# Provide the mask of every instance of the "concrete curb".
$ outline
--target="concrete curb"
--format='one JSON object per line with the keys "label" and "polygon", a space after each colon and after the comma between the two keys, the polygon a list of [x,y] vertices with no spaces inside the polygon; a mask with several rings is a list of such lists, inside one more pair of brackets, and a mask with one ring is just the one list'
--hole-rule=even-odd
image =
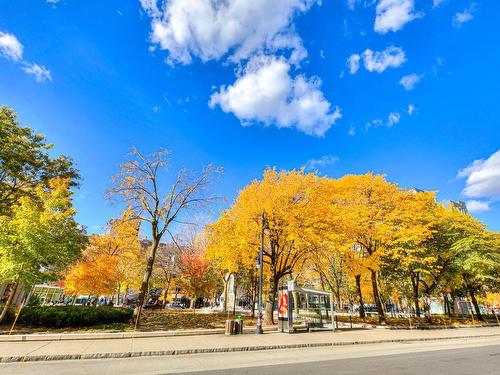
{"label": "concrete curb", "polygon": [[[412,330],[441,330],[465,328],[471,329],[476,328],[486,328],[497,327],[500,325],[491,323],[493,324],[470,325],[452,325],[444,326],[440,325],[422,326],[413,326]],[[388,326],[386,327],[380,327],[383,328],[393,330],[409,330],[409,327],[405,326]]]}
{"label": "concrete curb", "polygon": [[[118,339],[164,337],[198,336],[205,335],[217,335],[224,334],[224,329],[218,329],[181,330],[177,331],[160,331],[138,332],[107,332],[85,333],[32,334],[0,335],[0,342],[25,342],[48,341],[85,340]],[[412,330],[442,330],[464,328],[498,327],[498,324],[485,324],[476,326],[464,325],[438,326],[414,326]],[[384,326],[354,323],[352,329],[376,329],[399,330],[411,330],[406,326]],[[350,329],[350,323],[339,322],[338,329]],[[264,327],[264,332],[273,332],[277,331],[277,327]],[[255,328],[244,328],[244,333],[255,333]]]}
{"label": "concrete curb", "polygon": [[[472,329],[477,328],[485,328],[498,327],[498,324],[490,323],[492,324],[470,325],[440,325],[422,326],[416,325],[411,328],[407,326],[374,325],[364,324],[353,324],[353,328],[381,329],[392,330],[438,330],[457,329],[468,328]],[[349,327],[349,323],[345,323],[341,327],[339,323],[339,328],[344,328]]]}
{"label": "concrete curb", "polygon": [[468,339],[500,336],[500,334],[487,334],[483,335],[470,335],[450,337],[422,338],[398,339],[364,340],[360,340],[340,342],[307,343],[266,345],[233,347],[211,348],[187,349],[134,352],[104,353],[72,354],[50,355],[40,355],[12,356],[0,357],[0,363],[25,362],[46,361],[69,360],[101,359],[122,358],[128,358],[152,356],[166,356],[195,354],[218,353],[240,352],[289,349],[305,348],[328,347],[387,343],[396,343],[449,340],[458,339]]}
{"label": "concrete curb", "polygon": [[[130,332],[74,333],[44,334],[21,334],[8,336],[6,335],[0,335],[0,342],[22,342],[45,341],[85,340],[116,339],[141,338],[160,337],[200,336],[203,335],[220,335],[225,333],[225,331],[222,327],[221,329],[207,329],[193,330],[171,331]],[[277,327],[264,327],[264,332],[273,332],[277,331]],[[255,333],[255,328],[244,328],[244,333]]]}

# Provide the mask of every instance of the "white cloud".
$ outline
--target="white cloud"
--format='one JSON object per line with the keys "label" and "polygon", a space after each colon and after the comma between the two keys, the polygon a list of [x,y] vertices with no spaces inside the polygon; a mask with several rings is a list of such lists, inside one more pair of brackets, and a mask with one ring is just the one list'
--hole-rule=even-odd
{"label": "white cloud", "polygon": [[396,124],[399,123],[400,119],[400,114],[396,112],[391,112],[388,117],[387,126],[391,127]]}
{"label": "white cloud", "polygon": [[384,121],[382,119],[378,118],[376,119],[375,119],[366,123],[365,126],[364,130],[367,131],[369,128],[374,127],[378,127],[383,125],[384,123]]}
{"label": "white cloud", "polygon": [[362,55],[363,60],[365,69],[371,72],[381,73],[390,67],[392,68],[396,68],[402,65],[406,60],[405,53],[400,47],[390,46],[384,50],[379,52],[375,52],[370,49],[365,50]]}
{"label": "white cloud", "polygon": [[435,8],[441,5],[445,0],[433,0],[433,8]]}
{"label": "white cloud", "polygon": [[60,0],[45,0],[48,2],[46,3],[56,4],[60,2]]}
{"label": "white cloud", "polygon": [[15,61],[19,61],[22,60],[23,51],[24,47],[23,46],[16,37],[15,35],[8,33],[0,32],[0,51],[1,55],[8,59]]}
{"label": "white cloud", "polygon": [[26,63],[26,65],[22,68],[25,72],[34,76],[37,82],[53,81],[52,80],[51,73],[46,67],[38,65],[39,64],[33,63]]}
{"label": "white cloud", "polygon": [[294,127],[308,135],[322,136],[341,116],[340,110],[336,107],[332,107],[320,90],[321,81],[316,77],[309,79],[300,74],[293,79],[290,75],[290,63],[283,58],[264,56],[253,57],[249,62],[233,84],[227,87],[222,86],[219,91],[211,96],[209,104],[212,109],[218,104],[224,112],[232,113],[239,118],[243,125],[250,125],[254,121],[259,121],[267,125],[273,124],[280,128]]}
{"label": "white cloud", "polygon": [[413,104],[409,104],[407,110],[408,115],[411,116],[415,113],[416,109],[415,105]]}
{"label": "white cloud", "polygon": [[315,170],[319,168],[338,163],[340,161],[339,157],[332,155],[324,155],[319,158],[315,159],[311,159],[306,162],[305,168],[309,170]]}
{"label": "white cloud", "polygon": [[161,17],[161,13],[158,7],[158,1],[156,0],[140,0],[141,6],[150,17],[155,18]]}
{"label": "white cloud", "polygon": [[400,79],[399,84],[403,86],[406,91],[410,91],[414,89],[415,85],[423,78],[423,75],[419,75],[414,73],[404,76]]}
{"label": "white cloud", "polygon": [[414,11],[414,0],[380,0],[376,7],[376,15],[374,29],[376,32],[384,34],[390,31],[396,32],[402,28],[407,23],[415,19],[423,16],[423,13],[417,12]]}
{"label": "white cloud", "polygon": [[353,136],[356,134],[356,127],[355,129],[354,125],[351,125],[348,131],[348,135]]}
{"label": "white cloud", "polygon": [[34,63],[29,62],[23,59],[23,53],[24,47],[14,34],[4,32],[0,32],[0,55],[21,65],[23,71],[34,76],[37,82],[52,81],[51,74],[47,68]]}
{"label": "white cloud", "polygon": [[386,121],[385,121],[380,118],[375,119],[370,121],[365,124],[365,126],[364,130],[366,131],[370,128],[375,127],[380,127],[382,126],[391,127],[399,123],[401,119],[401,117],[400,113],[396,112],[390,112],[388,116]]}
{"label": "white cloud", "polygon": [[472,198],[489,198],[500,199],[500,149],[487,159],[476,160],[471,164],[458,172],[458,177],[462,178],[466,178],[466,185],[462,192],[464,196]]}
{"label": "white cloud", "polygon": [[355,74],[358,70],[360,66],[360,60],[361,58],[359,54],[352,54],[347,60],[347,64],[349,68],[349,70],[351,74]]}
{"label": "white cloud", "polygon": [[257,0],[227,0],[223,1],[205,0],[190,1],[180,0],[162,1],[160,8],[154,0],[141,0],[142,7],[152,19],[151,41],[162,49],[169,51],[168,62],[175,63],[190,64],[193,57],[198,57],[203,61],[218,60],[225,56],[234,62],[247,59],[263,51],[274,51],[278,49],[286,49],[296,53],[295,59],[303,57],[305,50],[302,46],[302,42],[295,32],[292,23],[293,18],[296,14],[305,12],[321,0],[283,0],[279,1]]}
{"label": "white cloud", "polygon": [[479,213],[487,211],[490,209],[490,203],[485,201],[471,200],[470,200],[466,202],[466,204],[467,210],[472,213]]}
{"label": "white cloud", "polygon": [[452,23],[454,27],[459,28],[465,23],[470,21],[474,18],[473,14],[476,8],[476,3],[472,3],[469,7],[465,9],[462,12],[458,12],[453,16]]}

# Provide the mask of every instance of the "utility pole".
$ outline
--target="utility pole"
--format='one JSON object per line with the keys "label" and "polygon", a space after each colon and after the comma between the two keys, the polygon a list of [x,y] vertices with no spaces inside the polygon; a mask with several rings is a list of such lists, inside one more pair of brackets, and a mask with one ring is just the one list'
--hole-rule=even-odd
{"label": "utility pole", "polygon": [[262,213],[262,219],[261,240],[261,244],[259,254],[259,258],[257,266],[259,269],[259,278],[258,301],[258,314],[256,328],[256,334],[263,334],[262,321],[263,314],[262,313],[262,295],[263,273],[263,258],[265,229],[268,227],[266,218],[264,213]]}

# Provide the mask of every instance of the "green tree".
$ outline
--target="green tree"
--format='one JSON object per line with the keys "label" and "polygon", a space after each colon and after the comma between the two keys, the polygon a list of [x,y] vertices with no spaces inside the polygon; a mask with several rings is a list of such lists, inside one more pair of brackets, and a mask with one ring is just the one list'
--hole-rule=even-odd
{"label": "green tree", "polygon": [[86,243],[86,237],[84,231],[77,223],[74,217],[76,212],[72,205],[70,185],[69,179],[56,178],[48,182],[48,188],[41,186],[34,188],[31,196],[21,197],[12,209],[12,215],[6,215],[0,216],[0,283],[9,283],[13,284],[8,300],[0,316],[0,323],[6,314],[16,289],[21,285],[25,287],[41,282],[58,279],[61,271],[78,258]]}
{"label": "green tree", "polygon": [[0,110],[0,215],[9,215],[12,211],[12,207],[20,197],[33,194],[33,189],[40,184],[46,187],[51,179],[57,177],[67,178],[71,187],[77,184],[79,175],[73,164],[72,160],[64,156],[53,158],[49,154],[53,146],[47,143],[43,135],[34,133],[32,129],[21,126],[17,119],[16,113],[12,110],[3,105]]}
{"label": "green tree", "polygon": [[476,225],[469,226],[465,236],[453,244],[452,249],[455,254],[453,268],[460,276],[463,282],[463,286],[469,295],[478,319],[484,322],[477,299],[477,295],[483,292],[487,289],[495,291],[498,290],[500,277],[500,234],[485,230],[477,221]]}
{"label": "green tree", "polygon": [[[427,252],[426,256],[432,259],[432,267],[427,267],[425,272],[421,272],[419,280],[424,300],[424,310],[426,321],[431,323],[430,305],[431,297],[443,289],[448,280],[449,287],[455,289],[465,286],[473,301],[475,300],[475,293],[483,286],[485,281],[492,278],[495,271],[494,262],[498,260],[498,243],[495,243],[496,234],[488,234],[484,225],[472,217],[453,208],[449,209],[441,208],[436,211],[436,220],[433,226],[433,236],[426,242]],[[476,312],[480,312],[478,306]]]}

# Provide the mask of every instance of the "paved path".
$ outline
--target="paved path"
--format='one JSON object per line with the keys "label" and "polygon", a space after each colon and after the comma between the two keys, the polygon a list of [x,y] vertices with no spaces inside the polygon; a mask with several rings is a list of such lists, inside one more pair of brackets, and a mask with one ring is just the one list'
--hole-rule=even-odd
{"label": "paved path", "polygon": [[212,335],[208,336],[162,337],[124,339],[76,340],[65,341],[0,342],[0,362],[35,360],[82,359],[124,357],[203,353],[212,352],[248,351],[291,348],[348,345],[360,343],[371,343],[397,341],[433,340],[500,335],[500,327],[494,328],[472,328],[441,330],[395,330],[376,329],[329,332],[321,332],[297,334],[267,333],[263,335],[247,334],[239,336]]}
{"label": "paved path", "polygon": [[112,359],[55,361],[0,364],[0,375],[23,375],[27,374],[48,375],[70,374],[75,375],[98,374],[108,375],[139,374],[173,374],[186,373],[224,375],[228,374],[282,374],[286,375],[301,374],[382,374],[386,375],[399,374],[496,374],[500,364],[500,337],[491,337],[487,338],[457,339],[403,343],[390,343],[312,348],[276,350],[257,352],[212,353],[208,354]]}

